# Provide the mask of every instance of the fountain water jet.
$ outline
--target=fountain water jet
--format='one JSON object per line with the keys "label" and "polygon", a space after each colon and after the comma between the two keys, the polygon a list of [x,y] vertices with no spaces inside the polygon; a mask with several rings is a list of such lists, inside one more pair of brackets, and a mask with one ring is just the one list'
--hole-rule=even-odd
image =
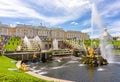
{"label": "fountain water jet", "polygon": [[[102,34],[100,38],[100,46],[101,54],[103,57],[103,58],[107,59],[109,63],[114,61],[114,56],[112,52],[113,48],[112,50],[112,44],[108,44],[108,42],[112,40],[112,38],[108,32],[107,33],[107,29],[105,29],[104,30],[103,25],[100,18],[99,14],[95,5],[96,4],[92,4],[92,13],[91,18],[92,16],[91,21],[91,25],[92,29],[91,36],[93,36],[93,32],[95,31],[99,34]],[[94,27],[97,27],[99,28],[96,28],[94,31]]]}
{"label": "fountain water jet", "polygon": [[55,39],[53,41],[53,50],[58,50],[58,41],[59,40]]}
{"label": "fountain water jet", "polygon": [[86,56],[88,53],[84,42],[83,40],[82,45],[82,46],[85,51]]}
{"label": "fountain water jet", "polygon": [[27,37],[26,35],[23,40],[23,42],[27,47],[28,50],[31,50],[32,48],[32,46],[28,38]]}
{"label": "fountain water jet", "polygon": [[36,43],[38,43],[38,46],[39,44],[41,49],[42,47],[42,40],[38,37],[40,36],[36,36],[34,39],[35,44]]}
{"label": "fountain water jet", "polygon": [[110,63],[114,62],[114,58],[113,49],[113,45],[109,43],[112,41],[112,38],[109,33],[108,33],[106,28],[105,27],[104,32],[101,36],[100,39],[100,45],[101,55],[106,59],[108,59],[106,60]]}
{"label": "fountain water jet", "polygon": [[[84,56],[83,56],[81,60],[82,64],[87,64],[91,66],[96,66],[107,65],[108,63],[106,59],[107,59],[107,57],[105,58],[103,57],[103,53],[102,52],[104,51],[101,51],[102,55],[100,57],[100,54],[96,55],[96,52],[93,47],[92,40],[91,42],[91,46],[88,47],[88,55]],[[93,36],[93,34],[95,31],[97,35],[100,33],[102,33],[103,27],[99,14],[95,5],[96,4],[92,4],[92,8],[91,21],[91,25],[92,31],[91,32],[91,36]],[[102,43],[101,42],[104,41],[103,39],[102,41],[100,41],[100,45],[102,44],[102,46],[104,42]],[[105,33],[102,34],[109,34],[105,32]],[[97,27],[95,30],[94,27]],[[107,50],[106,51],[110,48],[106,48]],[[107,55],[109,54],[108,52]],[[106,39],[105,37],[104,39]],[[100,48],[101,50],[101,47]]]}
{"label": "fountain water jet", "polygon": [[92,10],[91,19],[91,25],[92,31],[91,32],[91,36],[93,36],[94,31],[95,33],[96,34],[101,34],[103,31],[103,25],[101,19],[99,15],[99,13],[97,9],[95,4],[93,2],[92,6]]}

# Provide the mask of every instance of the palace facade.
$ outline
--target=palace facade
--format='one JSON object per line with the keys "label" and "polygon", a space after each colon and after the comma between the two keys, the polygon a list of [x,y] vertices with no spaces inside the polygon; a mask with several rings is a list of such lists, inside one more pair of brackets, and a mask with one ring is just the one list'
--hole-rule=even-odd
{"label": "palace facade", "polygon": [[15,27],[11,27],[8,25],[7,25],[0,23],[0,35],[6,35],[14,37],[24,37],[26,36],[30,38],[34,37],[38,35],[39,37],[43,37],[55,39],[79,39],[77,40],[89,39],[89,35],[87,33],[83,33],[79,31],[64,31],[63,29],[59,28],[49,28],[45,26],[39,25],[41,26],[35,26],[29,25],[19,24]]}

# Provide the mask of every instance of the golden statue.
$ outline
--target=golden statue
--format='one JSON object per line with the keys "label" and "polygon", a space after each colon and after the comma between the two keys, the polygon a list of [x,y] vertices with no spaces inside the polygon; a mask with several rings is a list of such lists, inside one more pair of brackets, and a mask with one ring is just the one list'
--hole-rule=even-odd
{"label": "golden statue", "polygon": [[24,71],[28,71],[28,69],[25,64],[26,63],[22,63],[21,65],[21,69]]}
{"label": "golden statue", "polygon": [[95,50],[93,50],[89,45],[88,50],[88,57],[94,57],[95,56],[94,53],[95,55]]}
{"label": "golden statue", "polygon": [[34,60],[35,59],[37,58],[37,54],[35,52],[33,55]]}

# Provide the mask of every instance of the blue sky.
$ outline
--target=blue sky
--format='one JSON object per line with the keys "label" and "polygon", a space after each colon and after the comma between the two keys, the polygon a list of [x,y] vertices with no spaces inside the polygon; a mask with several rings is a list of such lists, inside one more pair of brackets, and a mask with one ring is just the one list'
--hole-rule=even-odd
{"label": "blue sky", "polygon": [[[95,3],[96,6],[102,21],[103,26],[107,27],[110,34],[114,36],[120,36],[120,0],[0,0],[0,21],[5,24],[11,25],[15,26],[14,25],[21,23],[24,24],[28,24],[39,25],[41,21],[44,24],[42,25],[50,26],[54,26],[62,28],[65,30],[73,30],[85,32],[89,34],[90,36],[95,37],[99,35],[95,33],[92,36],[91,33],[91,15],[92,9],[91,4],[94,3]],[[96,21],[97,21],[97,19],[93,19]],[[99,28],[95,28],[93,29],[97,29]]]}

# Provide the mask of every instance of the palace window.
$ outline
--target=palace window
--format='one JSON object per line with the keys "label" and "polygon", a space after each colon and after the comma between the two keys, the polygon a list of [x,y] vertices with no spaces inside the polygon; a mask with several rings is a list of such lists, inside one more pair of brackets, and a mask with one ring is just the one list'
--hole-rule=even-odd
{"label": "palace window", "polygon": [[58,38],[60,34],[58,31],[57,34]]}

